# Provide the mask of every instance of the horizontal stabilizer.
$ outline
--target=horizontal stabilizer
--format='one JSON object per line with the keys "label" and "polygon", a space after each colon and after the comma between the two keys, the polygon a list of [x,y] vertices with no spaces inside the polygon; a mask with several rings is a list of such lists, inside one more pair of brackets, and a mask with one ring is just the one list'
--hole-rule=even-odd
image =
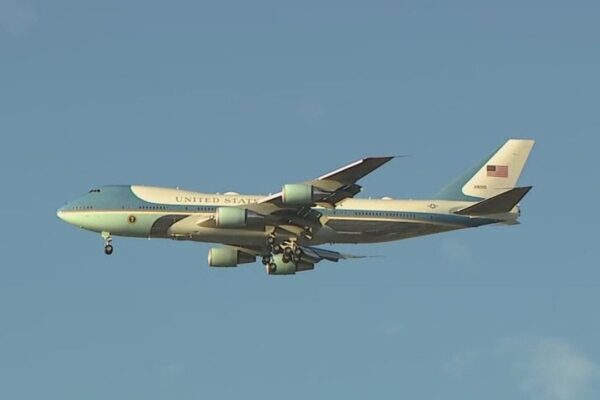
{"label": "horizontal stabilizer", "polygon": [[473,205],[455,212],[456,214],[463,215],[484,215],[501,214],[510,212],[532,188],[531,185],[527,187],[517,187],[490,198],[484,200]]}

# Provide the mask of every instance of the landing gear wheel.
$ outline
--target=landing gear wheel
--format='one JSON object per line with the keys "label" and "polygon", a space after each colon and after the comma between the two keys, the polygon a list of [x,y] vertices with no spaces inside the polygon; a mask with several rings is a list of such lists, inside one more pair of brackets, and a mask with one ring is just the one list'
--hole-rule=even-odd
{"label": "landing gear wheel", "polygon": [[272,247],[272,253],[275,254],[280,254],[282,251],[281,247],[277,245],[276,245]]}
{"label": "landing gear wheel", "polygon": [[293,260],[294,264],[298,264],[301,260],[301,257],[295,255],[292,258],[292,262]]}
{"label": "landing gear wheel", "polygon": [[282,257],[282,261],[285,263],[289,263],[291,260],[291,256],[288,254],[284,253]]}
{"label": "landing gear wheel", "polygon": [[101,231],[101,235],[104,240],[105,248],[104,246],[104,251],[106,255],[110,255],[113,253],[112,238],[110,232],[103,231],[102,233]]}
{"label": "landing gear wheel", "polygon": [[288,256],[292,254],[292,248],[290,247],[285,247],[284,250],[284,254]]}
{"label": "landing gear wheel", "polygon": [[302,254],[302,249],[299,247],[297,247],[294,251],[294,255],[298,257],[300,257]]}
{"label": "landing gear wheel", "polygon": [[269,265],[270,261],[271,261],[271,257],[269,256],[263,256],[262,259],[262,264],[266,266]]}
{"label": "landing gear wheel", "polygon": [[276,264],[272,263],[270,263],[267,268],[268,268],[268,273],[275,273],[277,269],[277,268]]}
{"label": "landing gear wheel", "polygon": [[273,236],[268,236],[267,239],[267,244],[272,245],[275,243],[275,237]]}

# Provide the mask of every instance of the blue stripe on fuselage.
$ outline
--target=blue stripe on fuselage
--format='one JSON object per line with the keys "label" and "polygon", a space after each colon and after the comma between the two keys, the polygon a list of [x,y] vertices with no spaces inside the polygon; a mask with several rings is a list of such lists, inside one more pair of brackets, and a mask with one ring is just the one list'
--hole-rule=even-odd
{"label": "blue stripe on fuselage", "polygon": [[114,185],[101,187],[98,191],[90,192],[79,198],[66,204],[60,211],[121,211],[125,210],[134,211],[147,211],[152,210],[157,211],[186,212],[214,211],[216,206],[194,205],[171,205],[152,203],[141,199],[134,194],[130,185]]}

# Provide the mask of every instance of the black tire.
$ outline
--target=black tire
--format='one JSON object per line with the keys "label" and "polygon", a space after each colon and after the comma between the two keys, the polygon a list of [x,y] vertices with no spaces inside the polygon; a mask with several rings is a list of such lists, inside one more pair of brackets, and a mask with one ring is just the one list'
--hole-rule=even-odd
{"label": "black tire", "polygon": [[303,253],[301,248],[299,247],[297,247],[294,251],[295,256],[300,257],[302,254]]}
{"label": "black tire", "polygon": [[272,243],[273,245],[275,241],[275,237],[271,236],[270,235],[267,239],[267,243],[272,245]]}
{"label": "black tire", "polygon": [[280,246],[273,246],[272,251],[273,254],[280,254],[282,250]]}
{"label": "black tire", "polygon": [[301,261],[301,257],[297,256],[293,256],[292,259],[293,263],[296,264],[297,264]]}
{"label": "black tire", "polygon": [[266,266],[267,265],[270,263],[270,256],[264,256],[262,259],[262,264]]}
{"label": "black tire", "polygon": [[289,254],[285,254],[285,252],[282,257],[282,261],[285,263],[289,263],[291,260],[291,256]]}
{"label": "black tire", "polygon": [[284,254],[287,255],[291,255],[292,253],[292,249],[289,247],[285,247],[284,250]]}
{"label": "black tire", "polygon": [[111,255],[113,253],[113,249],[114,250],[112,245],[109,244],[105,246],[104,251],[106,255]]}
{"label": "black tire", "polygon": [[276,264],[272,263],[268,265],[269,271],[269,273],[275,273],[277,269],[277,268]]}

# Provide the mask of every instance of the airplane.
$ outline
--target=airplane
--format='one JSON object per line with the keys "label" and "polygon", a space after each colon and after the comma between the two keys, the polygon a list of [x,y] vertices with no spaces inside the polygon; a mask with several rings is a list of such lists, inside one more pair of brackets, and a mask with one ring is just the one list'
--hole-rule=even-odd
{"label": "airplane", "polygon": [[197,192],[179,189],[136,185],[114,185],[95,188],[57,210],[57,216],[69,224],[101,234],[105,245],[104,250],[107,255],[113,254],[112,236],[147,238],[162,238],[221,244],[208,251],[208,264],[212,267],[234,267],[261,259],[269,275],[289,275],[314,269],[315,264],[323,260],[334,261],[361,257],[318,247],[323,244],[385,242],[493,224],[516,225],[521,212],[519,203],[532,186],[516,186],[535,140],[523,139],[510,139],[486,160],[452,182],[430,199],[420,200],[372,199],[354,198],[363,188],[356,182],[395,157],[367,157],[314,179],[298,183],[284,184],[280,192],[270,195],[243,195],[233,192],[221,194]]}

